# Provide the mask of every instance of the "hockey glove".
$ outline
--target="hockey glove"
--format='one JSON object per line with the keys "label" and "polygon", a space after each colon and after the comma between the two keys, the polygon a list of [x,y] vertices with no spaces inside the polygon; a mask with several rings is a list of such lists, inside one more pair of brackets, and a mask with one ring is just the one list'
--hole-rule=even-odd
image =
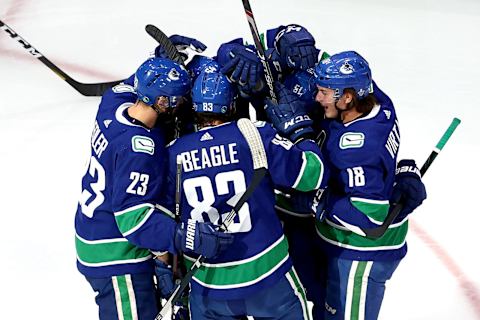
{"label": "hockey glove", "polygon": [[266,113],[271,122],[278,132],[283,136],[290,139],[292,142],[296,143],[306,138],[311,138],[313,135],[313,130],[311,126],[313,122],[306,112],[305,103],[299,100],[298,96],[288,89],[283,85],[279,83],[275,83],[275,88],[277,93],[278,105],[276,105],[270,100],[266,100]]}
{"label": "hockey glove", "polygon": [[[187,49],[190,49],[198,53],[201,53],[208,47],[197,39],[179,35],[173,35],[169,37],[169,38],[175,46],[179,52],[183,55],[185,59],[188,58]],[[155,57],[168,58],[165,49],[160,45],[155,48]]]}
{"label": "hockey glove", "polygon": [[243,46],[241,38],[222,44],[217,51],[217,60],[222,67],[220,71],[229,77],[230,81],[237,83],[241,87],[248,87],[250,92],[253,89],[260,91],[263,87],[263,68],[260,60],[255,51],[255,49],[250,46]]}
{"label": "hockey glove", "polygon": [[212,223],[203,223],[190,219],[185,223],[180,223],[176,230],[175,239],[175,247],[185,252],[193,252],[197,254],[205,256],[207,258],[213,258],[217,256],[222,252],[233,242],[234,238],[233,234],[217,231]]}
{"label": "hockey glove", "polygon": [[161,298],[168,299],[173,292],[174,288],[173,273],[171,268],[167,264],[160,260],[155,258],[154,260],[155,264],[155,274],[157,278],[158,288]]}
{"label": "hockey glove", "polygon": [[419,169],[418,169],[414,160],[401,160],[397,165],[395,180],[395,184],[393,188],[392,196],[389,203],[395,204],[401,202],[402,202],[404,206],[395,220],[396,221],[401,221],[409,214],[415,210],[427,197],[425,185],[422,182]]}
{"label": "hockey glove", "polygon": [[[273,46],[279,54],[282,65],[283,64],[294,70],[306,70],[309,68],[313,68],[318,61],[319,50],[315,46],[315,40],[311,34],[302,26],[292,24],[285,26],[281,26],[276,29],[276,34],[273,42]],[[271,39],[270,35],[267,36]]]}

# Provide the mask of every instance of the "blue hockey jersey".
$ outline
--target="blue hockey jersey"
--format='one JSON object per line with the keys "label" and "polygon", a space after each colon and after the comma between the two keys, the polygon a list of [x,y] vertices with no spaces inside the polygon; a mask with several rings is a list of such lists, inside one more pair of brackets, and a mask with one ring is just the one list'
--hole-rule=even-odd
{"label": "blue hockey jersey", "polygon": [[377,227],[383,223],[390,209],[389,201],[394,182],[397,154],[400,142],[399,127],[394,107],[388,96],[376,88],[376,94],[379,104],[368,114],[351,122],[345,123],[335,120],[327,120],[323,123],[327,137],[322,149],[331,169],[331,179],[329,183],[331,194],[326,209],[326,219],[322,222],[317,222],[317,232],[322,240],[322,244],[329,254],[349,259],[360,260],[380,260],[401,259],[407,252],[405,239],[408,229],[408,219],[404,220],[391,225],[383,237],[376,239],[369,239],[356,233],[358,227],[372,228]]}
{"label": "blue hockey jersey", "polygon": [[166,158],[165,143],[162,131],[158,128],[149,129],[128,115],[127,110],[138,99],[130,85],[120,84],[105,93],[103,97],[97,113],[91,138],[91,152],[85,174],[82,180],[82,190],[75,218],[77,265],[80,272],[86,276],[101,277],[130,273],[153,272],[153,263],[149,250],[174,252],[173,237],[176,224],[172,218],[157,210],[165,179],[165,168]]}
{"label": "blue hockey jersey", "polygon": [[[268,173],[241,209],[227,231],[235,234],[234,242],[227,250],[214,259],[208,260],[196,273],[191,283],[193,291],[217,299],[241,299],[254,292],[273,284],[291,268],[287,240],[283,234],[282,227],[274,209],[275,200],[274,185],[308,191],[318,188],[326,175],[317,144],[306,141],[302,146],[303,150],[278,135],[271,125],[263,122],[257,124],[266,151],[268,163]],[[183,167],[182,177],[181,220],[192,219],[203,222],[211,222],[218,225],[232,208],[232,196],[244,193],[251,181],[253,174],[252,156],[246,141],[237,126],[236,121],[218,126],[207,128],[192,134],[177,139],[169,148],[169,190],[166,194],[166,207],[173,211],[174,205],[173,197],[175,185],[176,159],[180,157]],[[190,254],[184,255],[187,265],[191,265],[195,257]]]}

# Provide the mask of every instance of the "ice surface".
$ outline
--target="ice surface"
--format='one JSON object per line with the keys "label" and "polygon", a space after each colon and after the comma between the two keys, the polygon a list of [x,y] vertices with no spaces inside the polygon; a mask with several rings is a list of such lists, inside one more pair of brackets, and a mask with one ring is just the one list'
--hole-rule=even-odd
{"label": "ice surface", "polygon": [[[413,216],[409,239],[409,253],[388,284],[380,319],[480,319],[480,261],[477,247],[480,221],[478,201],[480,141],[475,117],[479,116],[480,101],[478,91],[480,68],[477,58],[480,50],[480,5],[479,1],[413,0],[316,1],[250,0],[258,26],[261,30],[283,24],[296,22],[306,27],[315,35],[319,47],[333,53],[354,48],[369,60],[376,80],[395,102],[401,124],[402,144],[399,158],[412,157],[422,164],[454,116],[463,121],[424,179],[428,192],[428,200]],[[99,98],[82,97],[5,34],[0,31],[0,114],[1,222],[0,243],[4,244],[0,261],[2,299],[0,313],[1,319],[95,319],[97,313],[93,293],[88,284],[76,270],[73,219],[89,145],[89,138]],[[210,46],[205,54],[214,55],[220,43],[241,36],[252,42],[241,1],[119,1],[1,0],[0,17],[29,42],[78,81],[93,82],[116,80],[131,74],[153,49],[156,43],[143,31],[146,24],[153,23],[168,34],[175,33],[196,37]]]}

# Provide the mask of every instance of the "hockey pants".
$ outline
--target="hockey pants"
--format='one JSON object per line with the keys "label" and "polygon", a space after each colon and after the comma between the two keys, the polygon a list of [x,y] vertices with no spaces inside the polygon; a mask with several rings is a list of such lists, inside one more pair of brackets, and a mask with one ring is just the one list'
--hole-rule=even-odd
{"label": "hockey pants", "polygon": [[158,311],[157,300],[158,302],[156,291],[152,274],[128,274],[104,278],[96,278],[86,277],[94,291],[98,293],[95,299],[99,309],[99,320],[116,320],[120,319],[129,320],[133,319],[144,320],[150,320],[154,319]]}
{"label": "hockey pants", "polygon": [[191,293],[189,302],[191,315],[191,320],[235,320],[247,315],[252,316],[256,319],[267,320],[310,320],[309,312],[307,307],[305,293],[296,273],[293,268],[274,285],[249,296],[244,299],[226,300],[212,299],[207,296]]}

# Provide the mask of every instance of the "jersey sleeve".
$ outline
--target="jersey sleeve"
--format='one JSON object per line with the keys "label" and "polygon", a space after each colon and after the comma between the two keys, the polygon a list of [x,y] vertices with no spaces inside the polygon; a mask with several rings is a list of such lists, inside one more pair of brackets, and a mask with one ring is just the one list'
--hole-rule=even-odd
{"label": "jersey sleeve", "polygon": [[[112,204],[117,225],[123,236],[138,247],[146,248],[156,251],[166,251],[175,252],[173,241],[174,232],[176,225],[175,221],[158,208],[159,199],[165,186],[165,150],[161,139],[156,140],[146,136],[137,135],[131,138],[132,142],[128,144],[118,152],[115,163],[115,178],[112,199]],[[148,148],[141,148],[141,146],[151,146]]]}
{"label": "jersey sleeve", "polygon": [[305,192],[314,190],[322,187],[326,180],[328,175],[319,148],[313,141],[303,141],[300,145],[295,145],[290,141],[278,135],[274,129],[266,123],[260,130],[266,151],[270,174],[275,185],[281,188],[292,188],[296,190]]}

